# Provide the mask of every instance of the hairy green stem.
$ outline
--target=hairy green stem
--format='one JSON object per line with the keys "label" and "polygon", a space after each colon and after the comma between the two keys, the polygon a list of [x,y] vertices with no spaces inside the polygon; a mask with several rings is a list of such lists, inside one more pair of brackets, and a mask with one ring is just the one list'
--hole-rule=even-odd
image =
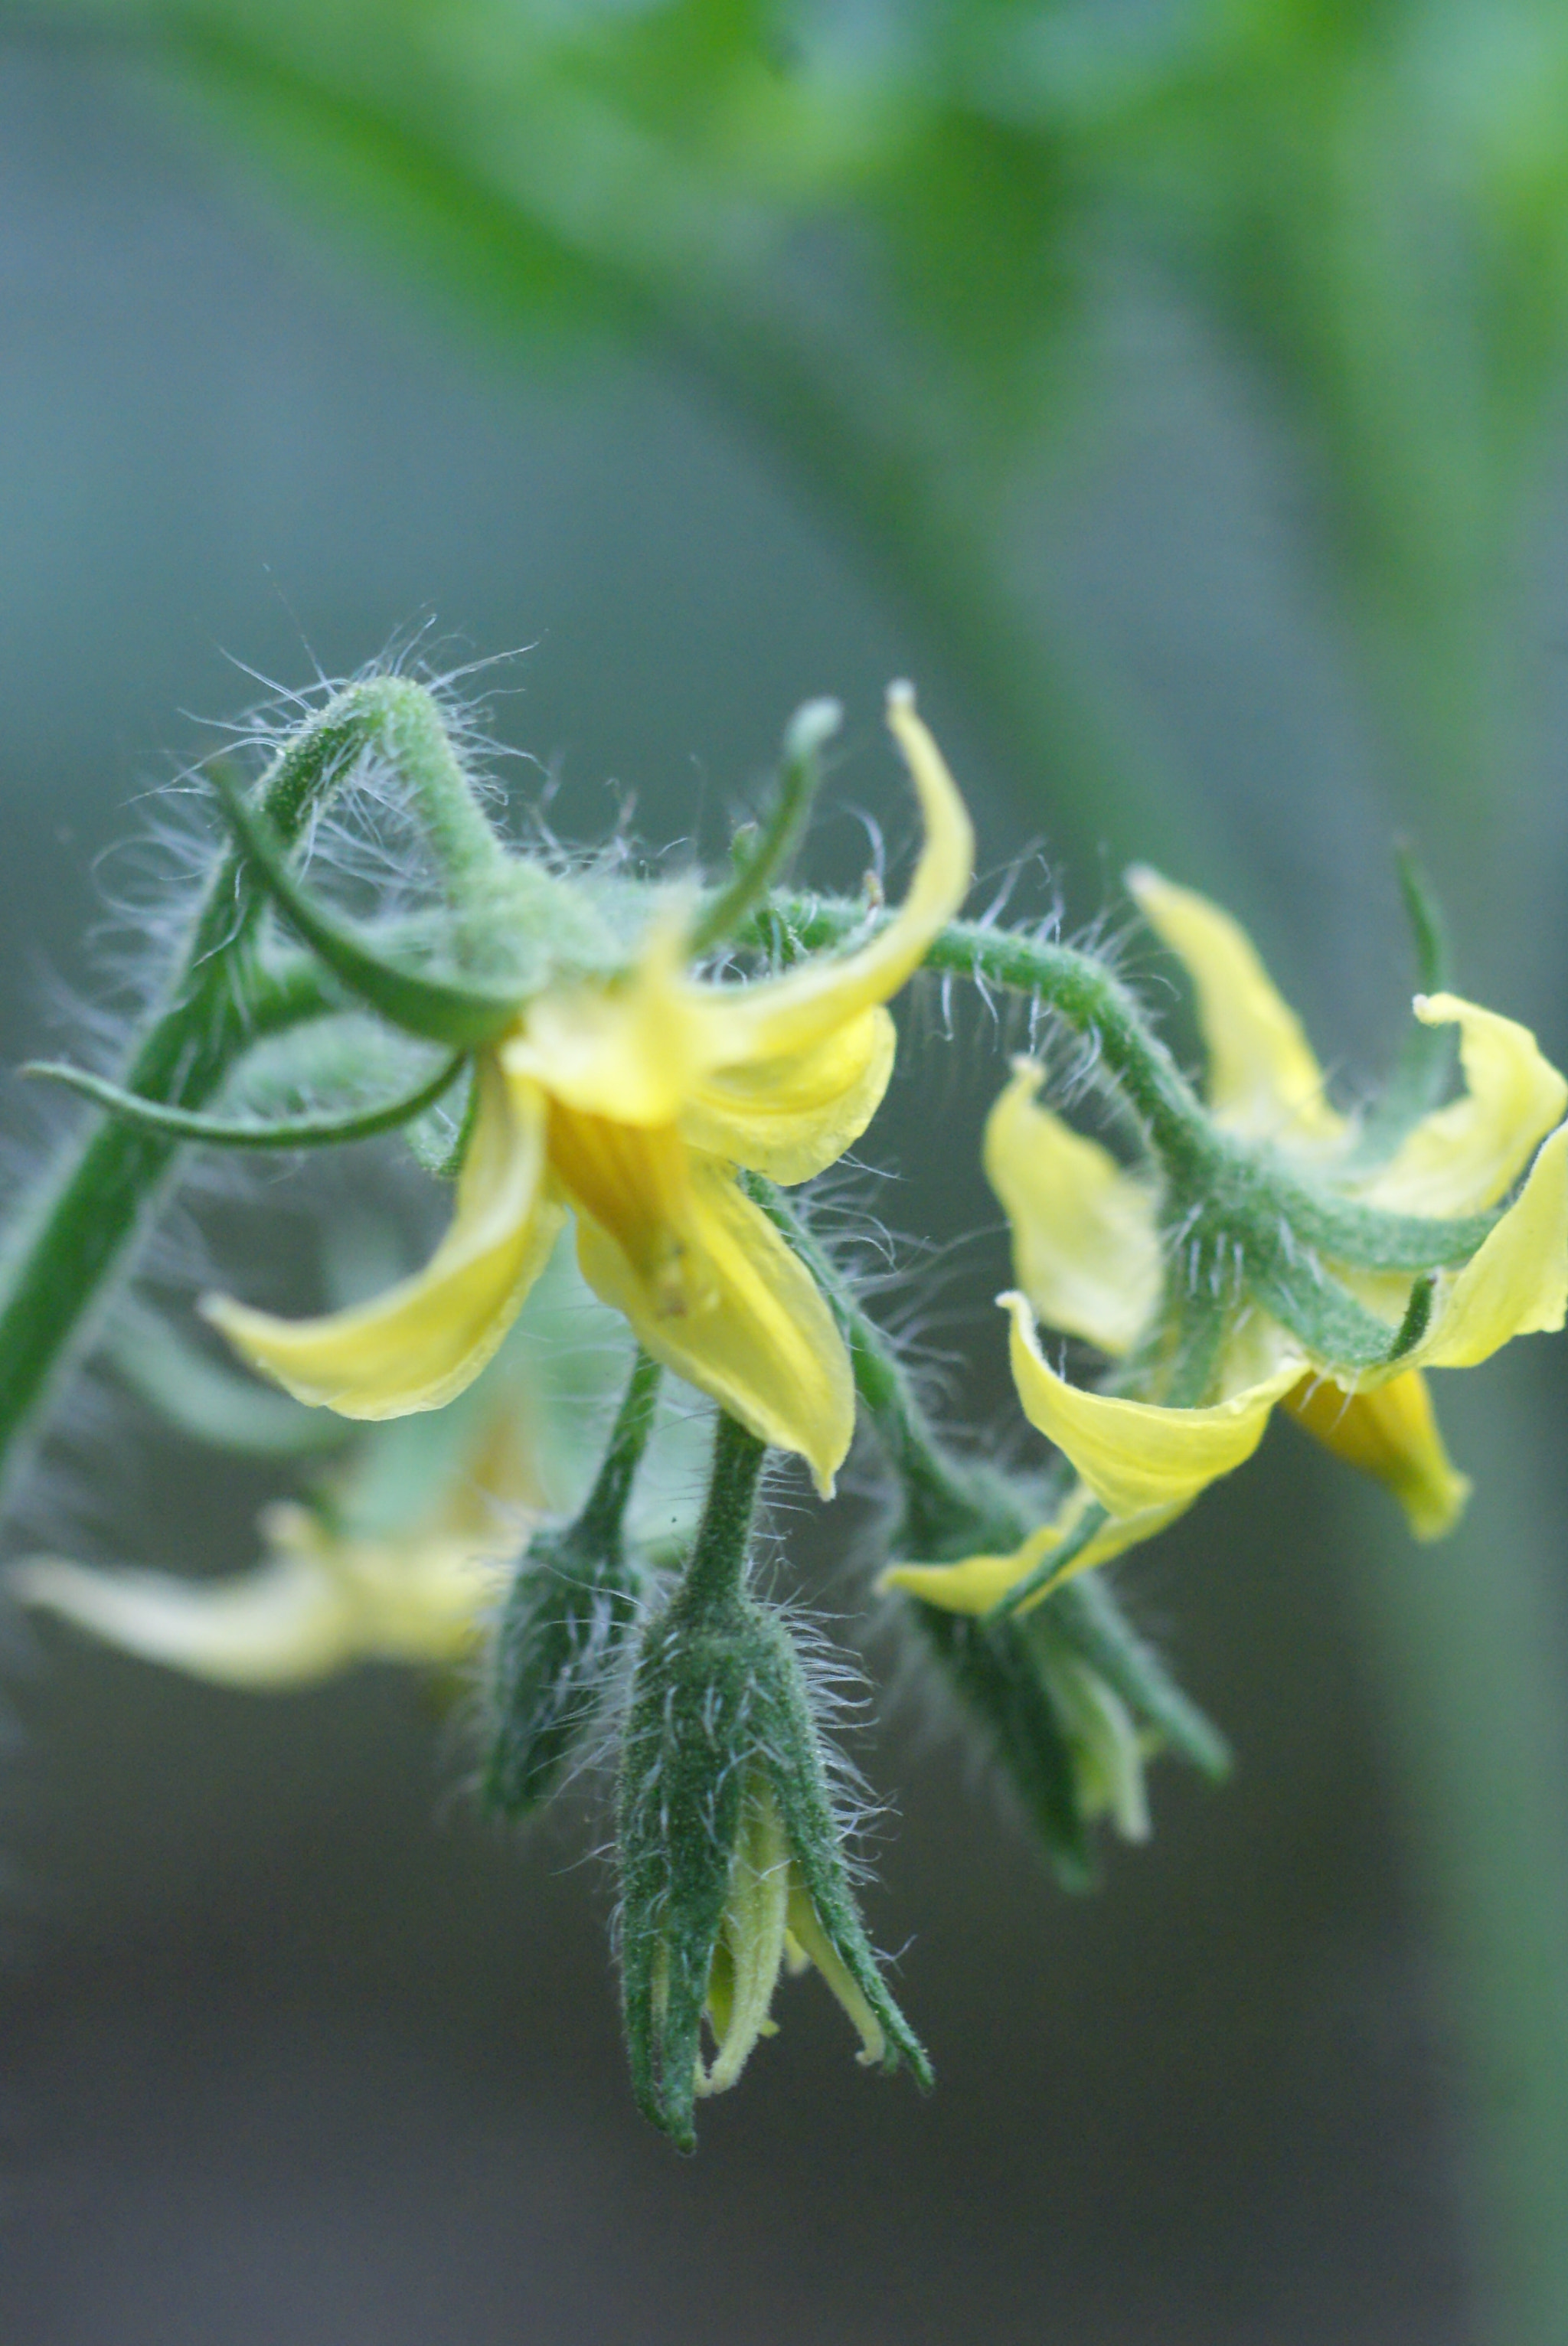
{"label": "hairy green stem", "polygon": [[742,1593],[748,1566],[750,1538],[767,1444],[722,1411],[717,1422],[710,1482],[696,1542],[675,1602],[684,1610],[695,1612],[723,1611]]}
{"label": "hairy green stem", "polygon": [[656,1424],[662,1366],[639,1347],[593,1485],[571,1530],[585,1545],[620,1541],[622,1525],[633,1484]]}
{"label": "hairy green stem", "polygon": [[[40,1200],[23,1212],[0,1277],[0,1484],[15,1470],[18,1454],[89,1325],[94,1307],[122,1266],[181,1144],[176,1137],[107,1117],[70,1153]],[[123,1072],[124,1090],[176,1111],[200,1112],[251,1042],[322,1007],[308,985],[291,985],[258,969],[256,949],[265,899],[247,880],[241,851],[229,848],[217,861],[160,1008]],[[373,678],[348,688],[305,725],[278,755],[261,783],[260,801],[270,830],[285,843],[297,841],[312,810],[344,779],[366,748],[379,744],[391,758],[407,743],[410,687],[398,678]],[[438,852],[449,843],[465,862],[473,847],[465,821],[450,809],[436,840]],[[425,774],[421,811],[437,812],[449,784],[467,793],[461,776]]]}

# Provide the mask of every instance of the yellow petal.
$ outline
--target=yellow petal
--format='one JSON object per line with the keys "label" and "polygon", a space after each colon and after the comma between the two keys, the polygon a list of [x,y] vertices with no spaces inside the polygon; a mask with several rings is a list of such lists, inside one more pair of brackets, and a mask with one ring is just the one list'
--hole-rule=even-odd
{"label": "yellow petal", "polygon": [[1126,874],[1126,883],[1143,914],[1170,950],[1184,963],[1196,992],[1197,1016],[1208,1056],[1207,1097],[1218,1122],[1248,1137],[1317,1146],[1331,1145],[1343,1137],[1347,1126],[1324,1097],[1324,1076],[1296,1015],[1278,994],[1245,931],[1231,916],[1196,892],[1176,886],[1145,866]]}
{"label": "yellow petal", "polygon": [[294,1555],[233,1580],[206,1584],[149,1570],[96,1570],[62,1559],[35,1558],[10,1567],[5,1583],[20,1601],[45,1609],[145,1660],[223,1684],[257,1689],[289,1688],[327,1677],[342,1665],[352,1650],[353,1606],[343,1590],[312,1561]]}
{"label": "yellow petal", "polygon": [[1154,1508],[1184,1506],[1211,1482],[1244,1463],[1257,1446],[1274,1402],[1299,1379],[1304,1362],[1289,1358],[1269,1376],[1207,1408],[1177,1408],[1110,1396],[1073,1387],[1051,1370],[1038,1350],[1027,1301],[1017,1294],[1001,1299],[1012,1313],[1011,1362],[1020,1398],[1029,1420],[1066,1454],[1095,1497],[1116,1518],[1131,1517]]}
{"label": "yellow petal", "polygon": [[1083,1337],[1114,1357],[1132,1349],[1160,1300],[1162,1269],[1154,1199],[1147,1186],[1125,1171],[1105,1148],[1073,1130],[1034,1101],[1044,1070],[1020,1058],[1012,1081],[995,1103],[986,1122],[983,1166],[1012,1227],[1015,1275],[1038,1317],[1047,1325]]}
{"label": "yellow petal", "polygon": [[1431,1324],[1403,1366],[1461,1367],[1480,1363],[1516,1335],[1561,1330],[1568,1309],[1568,1127],[1565,1124],[1543,1142],[1523,1188],[1469,1262],[1451,1280],[1440,1282]]}
{"label": "yellow petal", "polygon": [[1289,1414],[1340,1459],[1383,1482],[1403,1506],[1414,1535],[1424,1540],[1442,1536],[1457,1521],[1470,1494],[1471,1484],[1448,1459],[1424,1378],[1420,1371],[1407,1371],[1373,1390],[1352,1394],[1327,1377],[1309,1376],[1285,1396],[1283,1405]]}
{"label": "yellow petal", "polygon": [[864,1132],[885,1093],[893,1065],[896,1036],[891,1016],[880,1006],[860,1013],[808,1049],[774,1060],[759,1060],[718,1073],[693,1088],[680,1118],[680,1131],[693,1146],[788,1185],[809,1179],[839,1159]]}
{"label": "yellow petal", "polygon": [[684,969],[687,923],[684,914],[656,923],[634,967],[616,979],[553,989],[530,1005],[499,1048],[508,1075],[539,1083],[553,1097],[579,1111],[637,1127],[673,1123],[697,1076],[709,1065],[710,1041],[704,1025],[704,991],[687,981]]}
{"label": "yellow petal", "polygon": [[790,1942],[797,1955],[804,1955],[816,1968],[860,2035],[862,2049],[858,2057],[864,2066],[878,2066],[885,2057],[886,2045],[884,2030],[860,1988],[824,1932],[798,1869],[791,1863],[788,1912]]}
{"label": "yellow petal", "polygon": [[361,1307],[295,1322],[249,1309],[226,1297],[204,1298],[201,1309],[245,1360],[308,1404],[328,1406],[351,1418],[378,1420],[440,1407],[475,1378],[500,1344],[548,1254],[564,1217],[545,1192],[545,1105],[535,1086],[509,1082],[488,1055],[478,1065],[479,1109],[449,1231],[423,1270]]}
{"label": "yellow petal", "polygon": [[895,685],[889,692],[887,717],[914,782],[925,825],[925,842],[907,894],[896,914],[866,944],[843,957],[818,956],[782,976],[740,988],[708,988],[706,1007],[713,1039],[707,1048],[710,1066],[777,1060],[809,1049],[866,1010],[891,998],[920,964],[934,936],[962,904],[972,877],[973,834],[963,803],[931,735],[916,714],[911,688]]}
{"label": "yellow petal", "polygon": [[548,1151],[552,1168],[566,1192],[612,1235],[666,1314],[697,1309],[703,1299],[701,1259],[692,1231],[691,1153],[676,1125],[638,1126],[572,1109],[553,1099],[548,1113]]}
{"label": "yellow petal", "polygon": [[[1081,1485],[1073,1492],[1056,1516],[1032,1535],[1016,1551],[1003,1555],[981,1554],[953,1564],[925,1566],[902,1563],[884,1569],[875,1585],[881,1590],[896,1587],[943,1609],[969,1615],[983,1615],[1033,1572],[1074,1530],[1091,1494]],[[1079,1572],[1108,1561],[1160,1532],[1186,1510],[1191,1499],[1182,1499],[1108,1521],[1072,1560],[1059,1578],[1045,1583],[1023,1609],[1027,1611]]]}
{"label": "yellow petal", "polygon": [[831,1315],[810,1277],[764,1215],[741,1194],[724,1167],[694,1152],[691,1164],[694,1272],[706,1299],[686,1313],[669,1312],[611,1234],[586,1213],[579,1212],[578,1251],[583,1273],[600,1298],[622,1311],[648,1352],[711,1397],[761,1439],[806,1458],[821,1495],[828,1497],[854,1432],[854,1388],[850,1362]]}
{"label": "yellow petal", "polygon": [[1568,1106],[1568,1081],[1544,1059],[1529,1028],[1449,994],[1416,997],[1414,1012],[1427,1025],[1458,1023],[1466,1091],[1462,1097],[1423,1117],[1406,1137],[1390,1161],[1355,1193],[1364,1202],[1399,1212],[1442,1218],[1482,1210],[1506,1193],[1543,1137],[1559,1122]]}
{"label": "yellow petal", "polygon": [[697,2092],[714,2095],[734,2086],[759,2037],[771,2033],[770,2006],[784,1957],[790,1869],[789,1846],[774,1795],[765,1780],[754,1779],[748,1788],[728,1897],[710,1971],[706,2009],[718,2045],[712,2064],[698,2075]]}
{"label": "yellow petal", "polygon": [[279,1504],[262,1515],[270,1560],[249,1574],[219,1581],[193,1581],[151,1570],[93,1570],[64,1560],[36,1558],[10,1568],[5,1583],[22,1601],[48,1610],[137,1657],[221,1684],[262,1690],[312,1684],[360,1658],[429,1663],[457,1660],[473,1647],[481,1613],[499,1590],[498,1548],[450,1540],[371,1542],[341,1539],[302,1506]]}

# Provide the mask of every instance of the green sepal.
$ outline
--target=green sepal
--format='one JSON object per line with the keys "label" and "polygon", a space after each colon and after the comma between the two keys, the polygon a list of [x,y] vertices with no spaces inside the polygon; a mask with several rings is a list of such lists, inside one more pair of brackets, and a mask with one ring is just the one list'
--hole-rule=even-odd
{"label": "green sepal", "polygon": [[512,1821],[523,1821],[550,1800],[600,1711],[620,1651],[642,1596],[642,1575],[618,1542],[585,1540],[575,1525],[561,1531],[537,1533],[524,1549],[491,1640],[484,1688],[488,1742],[478,1788],[484,1808]]}
{"label": "green sepal", "polygon": [[716,1602],[682,1588],[644,1633],[623,1745],[618,1807],[623,2014],[635,2092],[645,2115],[682,2149],[693,2149],[702,2026],[716,1950],[729,1903],[748,1786],[760,1776],[778,1802],[795,1868],[824,1936],[882,2030],[884,2068],[907,2062],[922,2086],[931,2084],[930,2064],[886,1986],[857,1910],[804,1675],[787,1627],[748,1596],[733,1593]]}
{"label": "green sepal", "polygon": [[[1412,1018],[1405,1030],[1392,1068],[1381,1092],[1364,1115],[1358,1145],[1349,1162],[1355,1170],[1369,1169],[1387,1160],[1413,1125],[1441,1105],[1452,1076],[1457,1043],[1451,1025],[1430,1025]],[[1402,900],[1414,947],[1419,990],[1429,994],[1448,991],[1451,983],[1451,959],[1444,915],[1409,849],[1401,845],[1396,854]]]}
{"label": "green sepal", "polygon": [[1100,1876],[1086,1820],[1082,1811],[1073,1753],[1041,1671],[1025,1624],[1004,1618],[978,1618],[912,1600],[912,1610],[927,1647],[972,1722],[981,1730],[1062,1887],[1076,1893],[1095,1888]]}
{"label": "green sepal", "polygon": [[807,703],[796,713],[785,733],[779,782],[771,806],[761,825],[747,825],[731,844],[732,876],[699,910],[688,941],[693,955],[702,954],[744,927],[774,882],[784,875],[805,831],[820,780],[820,751],[841,724],[841,707],[830,699]]}
{"label": "green sepal", "polygon": [[658,1364],[639,1351],[592,1490],[576,1519],[565,1528],[537,1532],[522,1555],[491,1643],[484,1678],[488,1744],[480,1780],[480,1797],[486,1809],[514,1821],[529,1816],[550,1798],[603,1704],[624,1641],[645,1595],[644,1573],[626,1546],[623,1525],[633,1484],[656,1422],[661,1372]]}
{"label": "green sepal", "polygon": [[496,1040],[517,1015],[518,999],[403,969],[385,959],[352,929],[315,902],[290,872],[284,851],[262,812],[249,804],[231,776],[216,768],[210,777],[227,819],[257,876],[293,928],[348,988],[393,1025],[409,1033],[464,1051]]}
{"label": "green sepal", "polygon": [[1396,1331],[1359,1303],[1341,1284],[1313,1260],[1286,1261],[1283,1249],[1276,1245],[1262,1260],[1248,1253],[1247,1284],[1257,1303],[1298,1340],[1313,1362],[1325,1369],[1359,1373],[1393,1365],[1411,1351],[1429,1323],[1435,1286],[1430,1274],[1414,1281],[1400,1327]]}
{"label": "green sepal", "polygon": [[934,2081],[929,2059],[889,1990],[854,1898],[840,1821],[835,1814],[822,1747],[815,1725],[807,1684],[795,1646],[782,1621],[769,1622],[773,1643],[769,1668],[764,1673],[762,1715],[765,1735],[759,1760],[776,1796],[798,1872],[827,1941],[870,2007],[883,2034],[882,2069],[891,2072],[906,2062],[921,2090],[929,2090]]}
{"label": "green sepal", "polygon": [[63,1063],[28,1062],[19,1071],[23,1076],[46,1078],[85,1096],[123,1120],[172,1138],[223,1148],[251,1149],[300,1149],[346,1144],[382,1135],[408,1123],[432,1107],[452,1086],[466,1062],[466,1053],[458,1051],[416,1090],[372,1108],[341,1116],[320,1115],[293,1117],[235,1119],[177,1108],[145,1098],[109,1081]]}
{"label": "green sepal", "polygon": [[1232,1754],[1225,1737],[1180,1688],[1154,1647],[1132,1627],[1101,1571],[1090,1570],[1061,1587],[1031,1618],[1043,1628],[1048,1626],[1092,1668],[1095,1668],[1137,1719],[1156,1733],[1172,1752],[1186,1760],[1213,1782],[1223,1782],[1232,1771]]}
{"label": "green sepal", "polygon": [[759,1670],[769,1642],[765,1617],[746,1598],[696,1616],[678,1596],[644,1631],[622,1750],[617,1810],[622,2006],[634,2093],[644,2114],[683,2151],[696,2148],[695,2113],[702,2021],[712,1963],[728,1898],[749,1762],[759,1744],[756,1717]]}

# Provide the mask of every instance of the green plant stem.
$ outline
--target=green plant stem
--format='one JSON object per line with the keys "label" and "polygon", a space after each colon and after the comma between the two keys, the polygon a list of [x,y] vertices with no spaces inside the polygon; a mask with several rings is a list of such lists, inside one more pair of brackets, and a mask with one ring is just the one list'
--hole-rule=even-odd
{"label": "green plant stem", "polygon": [[[109,1117],[93,1127],[20,1224],[0,1278],[0,1489],[4,1488],[112,1277],[120,1270],[181,1145],[175,1137]],[[219,855],[160,1008],[123,1072],[122,1089],[177,1111],[200,1112],[251,1042],[325,1007],[310,984],[270,975],[258,966],[257,944],[266,899],[247,881],[242,853],[231,848]],[[373,744],[392,756],[406,745],[409,687],[398,678],[373,678],[347,688],[295,735],[263,778],[259,798],[270,831],[287,843],[297,841],[310,815]],[[465,871],[473,846],[466,820],[452,811],[438,827],[437,853],[449,844]],[[444,771],[426,774],[418,796],[422,813],[437,814],[449,786],[467,796],[466,781]]]}
{"label": "green plant stem", "polygon": [[723,1412],[718,1416],[709,1486],[695,1545],[675,1602],[686,1613],[722,1612],[733,1605],[743,1590],[748,1566],[750,1537],[767,1444]]}
{"label": "green plant stem", "polygon": [[593,1485],[570,1532],[585,1547],[621,1546],[623,1522],[636,1476],[656,1425],[662,1366],[639,1347]]}

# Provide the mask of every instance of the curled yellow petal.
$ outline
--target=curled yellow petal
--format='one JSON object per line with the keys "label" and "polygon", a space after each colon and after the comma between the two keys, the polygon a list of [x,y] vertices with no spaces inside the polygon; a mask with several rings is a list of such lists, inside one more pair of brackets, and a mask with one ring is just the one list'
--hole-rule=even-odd
{"label": "curled yellow petal", "polygon": [[1422,1541],[1443,1535],[1455,1525],[1471,1491],[1470,1479],[1454,1468],[1447,1454],[1422,1372],[1407,1371],[1377,1388],[1352,1394],[1328,1377],[1308,1376],[1284,1397],[1282,1407],[1339,1459],[1375,1477],[1388,1487],[1404,1508],[1413,1534]]}
{"label": "curled yellow petal", "polygon": [[1296,1357],[1218,1403],[1200,1408],[1170,1407],[1084,1391],[1055,1375],[1039,1352],[1028,1303],[1015,1293],[1000,1299],[1012,1313],[1010,1356],[1020,1399],[1031,1422],[1065,1454],[1095,1497],[1117,1519],[1186,1504],[1209,1483],[1244,1463],[1257,1446],[1274,1402],[1299,1379],[1304,1363]]}
{"label": "curled yellow petal", "polygon": [[[1038,1528],[1017,1550],[1003,1555],[983,1554],[949,1565],[899,1564],[884,1569],[875,1584],[880,1591],[896,1587],[942,1609],[968,1615],[983,1615],[1031,1574],[1075,1530],[1091,1494],[1080,1484],[1051,1521]],[[1045,1583],[1022,1609],[1029,1610],[1081,1571],[1109,1561],[1159,1533],[1186,1509],[1189,1498],[1109,1520],[1072,1559],[1059,1578]]]}
{"label": "curled yellow petal", "polygon": [[921,807],[926,838],[909,890],[898,911],[864,946],[840,957],[819,955],[783,975],[738,989],[708,988],[706,1012],[714,1031],[708,1056],[713,1066],[777,1059],[808,1050],[864,1011],[892,997],[921,963],[934,936],[962,903],[972,877],[973,833],[961,797],[932,737],[916,713],[911,688],[895,684],[889,691],[887,720],[906,760]]}
{"label": "curled yellow petal", "polygon": [[1154,1198],[1148,1186],[1124,1170],[1105,1148],[1075,1132],[1035,1101],[1044,1069],[1023,1058],[986,1119],[983,1167],[1011,1224],[1015,1276],[1038,1317],[1048,1326],[1083,1337],[1114,1357],[1131,1350],[1157,1306],[1163,1276]]}
{"label": "curled yellow petal", "polygon": [[245,1360],[308,1404],[328,1406],[351,1418],[378,1420],[440,1407],[475,1378],[498,1347],[550,1251],[564,1216],[545,1189],[545,1103],[535,1086],[508,1081],[493,1056],[477,1064],[478,1112],[449,1230],[424,1270],[361,1307],[294,1322],[250,1309],[223,1296],[205,1298],[201,1309]]}
{"label": "curled yellow petal", "polygon": [[1464,1268],[1440,1285],[1429,1331],[1409,1356],[1406,1366],[1463,1367],[1480,1363],[1516,1335],[1560,1331],[1568,1310],[1568,1125],[1563,1125],[1543,1143],[1521,1192]]}
{"label": "curled yellow petal", "polygon": [[1199,894],[1174,884],[1146,866],[1127,872],[1126,883],[1145,919],[1186,967],[1195,990],[1198,1019],[1208,1057],[1207,1096],[1217,1120],[1240,1135],[1322,1148],[1343,1138],[1347,1125],[1326,1100],[1323,1074],[1298,1017],[1279,994],[1246,933],[1231,916]]}
{"label": "curled yellow petal", "polygon": [[719,1071],[694,1086],[680,1116],[680,1131],[692,1146],[789,1185],[808,1179],[837,1161],[861,1136],[884,1096],[893,1066],[896,1035],[891,1015],[879,1006],[861,1012],[810,1047],[778,1059],[754,1061]]}
{"label": "curled yellow petal", "polygon": [[1561,1120],[1568,1105],[1568,1081],[1542,1055],[1532,1033],[1522,1025],[1446,993],[1414,1000],[1415,1014],[1425,1025],[1458,1024],[1465,1096],[1423,1117],[1408,1135],[1390,1161],[1356,1192],[1360,1201],[1394,1211],[1438,1217],[1460,1216],[1487,1208],[1507,1191],[1543,1137]]}
{"label": "curled yellow petal", "polygon": [[811,1278],[765,1216],[743,1195],[723,1166],[693,1151],[691,1165],[692,1286],[702,1299],[684,1312],[672,1312],[608,1230],[585,1213],[578,1212],[578,1254],[583,1273],[600,1298],[623,1312],[648,1352],[711,1397],[761,1440],[804,1457],[823,1496],[828,1497],[854,1432],[854,1386],[850,1360],[830,1313]]}

